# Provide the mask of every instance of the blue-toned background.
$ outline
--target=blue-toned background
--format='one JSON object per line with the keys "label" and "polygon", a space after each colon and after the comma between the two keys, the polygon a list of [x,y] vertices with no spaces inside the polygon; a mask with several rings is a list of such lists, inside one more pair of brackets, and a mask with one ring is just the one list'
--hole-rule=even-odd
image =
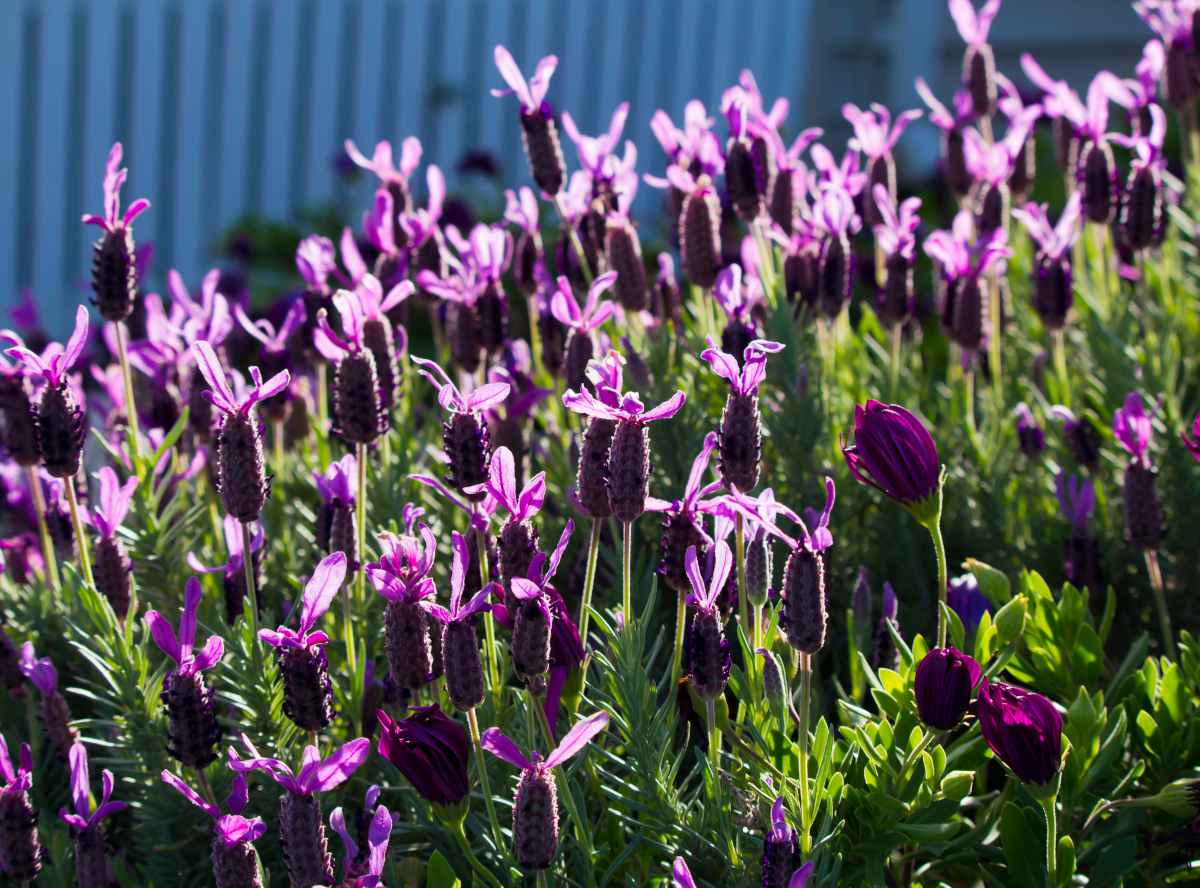
{"label": "blue-toned background", "polygon": [[[688,98],[700,97],[712,108],[742,67],[752,67],[768,100],[783,94],[792,101],[789,129],[818,124],[844,139],[840,103],[882,100],[894,109],[919,105],[911,83],[923,73],[941,96],[949,96],[958,74],[962,46],[941,0],[259,0],[1,0],[0,5],[0,307],[14,304],[22,287],[31,287],[49,329],[60,332],[71,307],[83,297],[93,231],[78,224],[81,212],[100,212],[102,166],[111,141],[123,139],[130,173],[124,196],[148,196],[155,206],[136,225],[137,239],[155,243],[151,289],[173,265],[192,283],[213,262],[212,245],[226,225],[247,213],[279,218],[335,198],[365,202],[368,182],[346,195],[331,163],[344,137],[353,137],[367,153],[378,138],[416,134],[455,184],[454,167],[468,149],[485,148],[498,158],[508,183],[527,183],[512,100],[493,100],[487,90],[501,84],[490,59],[493,44],[505,42],[526,71],[545,52],[561,56],[550,99],[571,111],[585,133],[599,131],[622,98],[632,105],[626,136],[638,141],[641,170],[662,172],[663,160],[646,122],[658,106],[678,119]],[[1128,76],[1148,33],[1124,0],[1007,0],[992,33],[999,65],[1019,80],[1017,56],[1028,48],[1051,73],[1081,85],[1101,65]],[[910,176],[927,172],[936,157],[936,133],[920,123],[904,138],[902,161]],[[657,200],[646,188],[638,203],[652,211]]]}

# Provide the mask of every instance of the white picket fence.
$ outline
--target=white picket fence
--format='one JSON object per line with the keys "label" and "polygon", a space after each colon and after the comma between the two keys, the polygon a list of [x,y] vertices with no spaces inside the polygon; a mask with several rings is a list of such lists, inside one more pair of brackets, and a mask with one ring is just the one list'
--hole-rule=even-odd
{"label": "white picket fence", "polygon": [[[510,180],[526,181],[512,100],[494,101],[486,91],[500,82],[491,61],[491,47],[503,41],[525,68],[550,51],[561,56],[551,98],[570,110],[585,131],[599,131],[622,98],[632,103],[628,133],[643,150],[642,168],[660,171],[663,164],[646,122],[658,106],[676,115],[693,95],[715,105],[722,89],[749,65],[768,96],[787,95],[793,103],[792,124],[837,124],[837,110],[845,100],[914,104],[911,77],[925,70],[953,80],[956,36],[938,0],[501,0],[0,0],[0,306],[12,305],[22,287],[31,287],[50,329],[60,331],[87,278],[92,231],[78,224],[80,213],[100,211],[102,168],[110,142],[124,140],[130,174],[124,197],[148,196],[154,207],[136,223],[138,240],[156,244],[151,286],[173,265],[194,281],[212,261],[211,244],[231,221],[249,212],[277,218],[331,198],[339,186],[330,161],[347,135],[366,148],[380,138],[420,137],[430,158],[451,169],[466,149],[485,148],[497,157]],[[1048,39],[1040,25],[1047,16],[1069,28],[1055,36],[1060,56],[1073,51],[1080,31],[1064,0],[1009,0],[998,29],[1015,45],[1021,34]],[[1130,61],[1143,37],[1131,13],[1124,19],[1104,18],[1106,54]],[[914,139],[916,154],[927,160],[935,142],[927,135]],[[1121,10],[1125,0],[1087,0],[1088,9]]]}

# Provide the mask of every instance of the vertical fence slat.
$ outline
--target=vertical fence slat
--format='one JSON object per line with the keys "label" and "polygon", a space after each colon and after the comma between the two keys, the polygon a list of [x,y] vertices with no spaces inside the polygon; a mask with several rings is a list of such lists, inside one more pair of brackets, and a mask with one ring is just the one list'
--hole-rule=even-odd
{"label": "vertical fence slat", "polygon": [[210,195],[221,170],[208,167],[205,152],[206,134],[206,115],[210,91],[220,87],[209,79],[205,66],[208,54],[211,20],[211,2],[190,2],[180,5],[181,35],[177,64],[180,76],[177,104],[178,110],[176,150],[171,162],[176,181],[173,205],[164,205],[155,194],[151,199],[156,202],[152,211],[164,216],[171,214],[174,236],[174,250],[172,256],[158,255],[155,264],[160,275],[168,262],[184,270],[189,280],[194,280],[201,265],[209,259],[207,245],[199,225],[201,214],[210,210]]}
{"label": "vertical fence slat", "polygon": [[125,159],[129,172],[123,195],[125,202],[137,197],[147,197],[153,207],[138,220],[136,228],[138,241],[155,243],[156,267],[160,272],[176,261],[158,240],[162,230],[164,199],[160,192],[161,142],[163,138],[163,122],[161,116],[167,91],[165,80],[168,62],[162,39],[166,14],[166,4],[125,3],[118,15],[118,38],[120,46],[128,46],[131,56],[120,60],[121,69],[118,105],[118,136],[125,143]]}
{"label": "vertical fence slat", "polygon": [[[22,128],[18,126],[18,110],[22,105],[21,93],[25,86],[21,73],[24,67],[24,54],[29,51],[23,40],[25,11],[22,3],[13,2],[0,5],[0,131],[9,134],[10,138],[0,139],[0,264],[0,303],[8,305],[16,302],[18,288],[28,282],[20,280],[15,260],[20,224],[17,184],[20,180]],[[0,323],[7,323],[7,317],[2,317]]]}
{"label": "vertical fence slat", "polygon": [[223,58],[225,67],[223,92],[220,96],[220,118],[221,162],[211,178],[212,186],[220,192],[220,210],[212,219],[208,235],[210,245],[214,244],[228,224],[247,211],[246,160],[250,134],[250,83],[252,58],[256,50],[254,43],[255,4],[244,2],[224,2]]}
{"label": "vertical fence slat", "polygon": [[62,277],[63,229],[62,213],[65,197],[63,173],[67,151],[71,146],[67,145],[69,108],[62,98],[70,91],[68,54],[69,28],[66,3],[61,0],[40,3],[41,21],[40,50],[36,75],[40,79],[37,104],[29,118],[36,130],[37,157],[30,178],[36,189],[29,218],[37,221],[26,229],[25,248],[37,256],[31,274],[36,299],[44,306],[47,326],[56,330],[65,314],[65,305],[75,300],[74,281]]}

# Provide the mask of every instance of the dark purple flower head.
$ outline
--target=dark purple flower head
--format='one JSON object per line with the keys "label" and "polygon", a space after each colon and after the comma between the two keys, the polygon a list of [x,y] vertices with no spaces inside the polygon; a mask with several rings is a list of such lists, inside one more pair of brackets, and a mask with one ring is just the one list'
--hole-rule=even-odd
{"label": "dark purple flower head", "polygon": [[950,607],[959,617],[968,633],[974,631],[978,626],[984,613],[990,613],[992,609],[991,601],[983,594],[974,575],[969,573],[950,580],[947,599]]}
{"label": "dark purple flower head", "polygon": [[546,113],[545,100],[551,78],[557,66],[558,61],[557,56],[552,55],[542,58],[537,64],[534,76],[527,81],[516,64],[512,56],[504,46],[498,44],[494,50],[494,60],[502,78],[508,85],[508,89],[491,89],[493,97],[500,97],[515,94],[520,102],[523,114],[538,112]]}
{"label": "dark purple flower head", "polygon": [[870,400],[866,404],[855,407],[854,443],[843,450],[848,467],[857,480],[876,487],[890,497],[909,507],[928,499],[938,492],[940,484],[940,465],[936,446],[929,432],[917,417],[903,407]]}
{"label": "dark purple flower head", "polygon": [[240,306],[235,308],[235,315],[239,323],[248,334],[262,344],[265,353],[272,355],[281,355],[287,351],[292,337],[304,324],[307,318],[307,313],[303,299],[296,299],[291,302],[284,320],[278,329],[267,319],[252,321]]}
{"label": "dark purple flower head", "polygon": [[[695,170],[712,177],[719,173],[723,165],[720,143],[712,128],[714,121],[708,116],[704,103],[694,99],[685,106],[683,129],[676,127],[667,113],[662,108],[655,112],[650,121],[651,130],[662,147],[671,164],[683,169]],[[647,176],[646,181],[656,187],[666,187],[666,181]]]}
{"label": "dark purple flower head", "polygon": [[607,132],[594,137],[581,134],[570,114],[564,110],[562,117],[563,129],[575,145],[580,165],[594,180],[607,180],[612,178],[612,166],[616,161],[615,152],[623,132],[629,109],[629,102],[623,102],[618,105],[613,114]]}
{"label": "dark purple flower head", "polygon": [[93,809],[90,787],[88,753],[82,743],[75,742],[69,752],[71,802],[75,811],[70,814],[66,808],[60,809],[59,816],[60,820],[79,831],[84,831],[96,825],[105,818],[129,807],[125,802],[111,801],[114,784],[113,773],[107,769],[102,770],[102,793],[100,804]]}
{"label": "dark purple flower head", "polygon": [[464,491],[469,494],[488,493],[509,512],[514,522],[525,522],[539,512],[545,500],[546,490],[545,472],[539,472],[521,490],[517,489],[515,460],[510,449],[502,446],[493,452],[489,465],[489,480],[483,484],[468,488]]}
{"label": "dark purple flower head", "polygon": [[687,597],[687,602],[701,611],[711,612],[715,610],[718,598],[728,580],[733,564],[733,558],[729,545],[722,540],[718,540],[714,547],[714,560],[710,578],[706,583],[694,545],[688,548],[685,558],[685,569],[693,590]]}
{"label": "dark purple flower head", "polygon": [[1189,452],[1200,462],[1200,414],[1197,415],[1192,424],[1190,434],[1186,430],[1182,435],[1182,439]]}
{"label": "dark purple flower head", "polygon": [[370,740],[364,737],[347,742],[322,759],[316,746],[309,745],[304,748],[300,770],[296,772],[288,765],[277,759],[260,756],[248,736],[242,733],[241,738],[243,747],[249,757],[244,760],[232,746],[228,751],[229,768],[237,773],[244,774],[251,770],[256,770],[268,775],[285,790],[296,795],[310,795],[335,789],[346,781],[365,762],[370,750]]}
{"label": "dark purple flower head", "polygon": [[1152,437],[1152,429],[1151,416],[1146,413],[1141,396],[1135,392],[1130,392],[1126,398],[1123,407],[1115,411],[1113,421],[1113,432],[1121,446],[1129,453],[1133,461],[1146,466],[1150,464],[1148,453]]}
{"label": "dark purple flower head", "polygon": [[768,112],[765,106],[765,100],[750,69],[743,69],[739,75],[738,83],[723,92],[720,105],[733,138],[756,137],[775,131],[784,124],[789,109],[789,101],[785,98],[777,98]]}
{"label": "dark purple flower head", "polygon": [[937,230],[926,238],[924,246],[925,252],[938,263],[940,272],[946,280],[977,279],[993,270],[1003,272],[1007,259],[1012,256],[1004,229],[1000,227],[990,235],[976,239],[974,218],[969,211],[964,210],[956,214],[951,230]]}
{"label": "dark purple flower head", "polygon": [[178,634],[165,617],[155,610],[147,611],[144,619],[152,637],[159,648],[177,664],[178,675],[189,675],[212,668],[221,660],[224,651],[222,639],[218,636],[210,636],[203,648],[198,651],[194,650],[197,628],[197,615],[203,591],[198,579],[192,577],[187,581]]}
{"label": "dark purple flower head", "polygon": [[488,584],[468,600],[463,600],[467,582],[467,572],[471,565],[471,557],[470,544],[466,537],[456,531],[452,531],[452,545],[451,592],[448,608],[434,604],[429,607],[429,613],[443,623],[455,623],[469,620],[477,614],[490,611],[493,607],[488,601],[498,587],[495,583]]}
{"label": "dark purple flower head", "polygon": [[111,538],[127,515],[130,508],[133,493],[139,483],[136,475],[130,477],[121,485],[114,470],[106,466],[97,473],[100,484],[99,504],[91,509],[91,521],[102,537]]}
{"label": "dark purple flower head", "polygon": [[925,724],[938,730],[947,731],[957,727],[968,710],[973,694],[982,674],[979,663],[969,656],[952,647],[931,649],[917,667],[914,682],[914,692],[920,717]]}
{"label": "dark purple flower head", "polygon": [[1056,477],[1056,492],[1062,515],[1076,528],[1085,528],[1094,508],[1095,500],[1094,486],[1091,480],[1074,475],[1068,476],[1064,473],[1059,473]]}
{"label": "dark purple flower head", "polygon": [[259,637],[264,643],[277,648],[307,648],[326,644],[330,639],[324,631],[312,631],[323,615],[327,612],[346,576],[346,555],[341,552],[336,552],[322,559],[306,584],[303,594],[298,629],[294,630],[281,625],[276,631],[265,629],[259,630]]}
{"label": "dark purple flower head", "polygon": [[916,242],[915,234],[921,222],[918,212],[922,204],[921,199],[915,197],[906,199],[898,204],[883,184],[877,184],[872,192],[881,222],[873,227],[877,245],[886,256],[898,255],[911,262],[914,257]]}
{"label": "dark purple flower head", "polygon": [[401,146],[400,165],[396,167],[392,147],[388,141],[382,140],[376,144],[372,157],[368,159],[360,151],[352,140],[348,139],[343,143],[347,156],[359,167],[375,174],[385,186],[397,183],[406,186],[409,178],[419,165],[422,154],[421,142],[415,137],[410,136],[404,140]]}
{"label": "dark purple flower head", "polygon": [[435,805],[454,806],[466,799],[470,790],[468,767],[470,749],[466,731],[435,704],[427,707],[415,707],[407,718],[395,721],[381,710],[378,715],[381,730],[377,746],[378,754],[396,767],[406,777],[421,796]]}
{"label": "dark purple flower head", "polygon": [[983,684],[978,698],[978,716],[984,738],[995,755],[1010,768],[1023,782],[1041,785],[1049,784],[1058,773],[1060,767],[1063,721],[1061,715],[1049,699],[1037,693],[992,680]]}
{"label": "dark purple flower head", "polygon": [[379,533],[378,537],[382,550],[379,561],[366,566],[366,572],[378,592],[390,601],[407,601],[423,603],[435,594],[434,582],[429,576],[436,554],[436,540],[430,527],[422,522],[417,529],[419,536],[409,533],[398,535],[388,532]]}
{"label": "dark purple flower head", "polygon": [[251,367],[249,372],[254,385],[240,398],[236,396],[230,386],[224,370],[213,348],[207,341],[202,340],[193,344],[193,350],[200,372],[210,387],[209,391],[204,391],[204,397],[225,414],[247,414],[256,403],[278,394],[288,387],[291,378],[288,370],[282,370],[264,383],[261,373],[257,367]]}
{"label": "dark purple flower head", "polygon": [[1050,260],[1056,260],[1068,257],[1082,230],[1081,217],[1081,194],[1075,191],[1068,200],[1056,225],[1051,225],[1045,204],[1026,203],[1024,207],[1013,210],[1013,214],[1026,228],[1031,238],[1037,246],[1039,254]]}
{"label": "dark purple flower head", "polygon": [[380,793],[380,786],[374,785],[368,789],[364,811],[374,807],[367,830],[367,846],[365,860],[359,861],[359,845],[348,829],[342,807],[335,808],[330,815],[330,826],[340,837],[346,852],[343,884],[348,888],[385,888],[381,877],[387,861],[387,851],[393,826],[393,819],[389,810],[383,805],[374,805]]}
{"label": "dark purple flower head", "polygon": [[109,232],[119,231],[130,226],[137,217],[151,206],[145,198],[135,200],[126,210],[123,216],[120,212],[120,191],[127,176],[127,169],[120,167],[123,155],[123,144],[117,141],[111,148],[107,159],[103,183],[104,201],[104,216],[86,214],[81,217],[84,223],[98,226]]}
{"label": "dark purple flower head", "polygon": [[1036,419],[1029,407],[1024,401],[1017,405],[1014,412],[1016,419],[1015,427],[1019,446],[1023,454],[1029,458],[1034,458],[1041,454],[1045,447],[1045,434],[1043,429]]}
{"label": "dark purple flower head", "polygon": [[25,642],[22,646],[19,664],[20,671],[37,689],[44,696],[57,692],[58,682],[57,670],[49,657],[37,658],[33,643]]}
{"label": "dark purple flower head", "polygon": [[864,110],[851,103],[847,103],[842,106],[842,115],[854,129],[854,136],[849,144],[852,149],[860,151],[871,161],[888,156],[904,131],[911,122],[921,117],[923,112],[917,109],[910,109],[899,114],[893,124],[889,109],[879,104],[872,104],[868,110]]}
{"label": "dark purple flower head", "polygon": [[584,334],[597,330],[616,313],[616,305],[611,299],[600,300],[600,296],[610,290],[617,278],[617,272],[610,272],[600,275],[590,284],[585,304],[581,307],[578,302],[568,279],[560,275],[557,279],[557,287],[551,299],[551,312],[558,321],[571,329]]}
{"label": "dark purple flower head", "polygon": [[[241,523],[232,515],[226,515],[223,522],[223,534],[229,558],[225,564],[208,567],[204,566],[195,553],[188,553],[187,562],[191,570],[202,573],[222,572],[227,579],[242,575],[244,571],[244,554]],[[260,522],[254,522],[251,534],[251,557],[262,549],[265,541],[264,529]]]}
{"label": "dark purple flower head", "polygon": [[260,817],[248,818],[241,816],[248,802],[248,787],[245,775],[240,773],[235,776],[225,805],[231,813],[223,815],[218,807],[202,797],[180,778],[167,770],[163,770],[160,775],[161,780],[181,794],[187,800],[213,818],[215,833],[224,845],[229,848],[253,842],[265,835],[267,828],[265,822]]}
{"label": "dark purple flower head", "polygon": [[755,339],[745,348],[740,368],[737,358],[721,350],[715,340],[711,336],[707,338],[708,348],[703,351],[700,356],[718,376],[729,382],[733,395],[757,395],[758,386],[766,379],[766,361],[769,354],[776,353],[783,350],[783,344],[765,339]]}
{"label": "dark purple flower head", "polygon": [[10,345],[6,352],[25,366],[27,372],[32,372],[42,376],[51,387],[57,387],[65,380],[68,372],[76,363],[84,350],[88,336],[89,320],[87,308],[81,305],[77,309],[74,331],[65,346],[52,341],[39,355],[25,347],[19,337],[9,331],[5,331],[0,342]]}
{"label": "dark purple flower head", "polygon": [[33,786],[32,773],[33,765],[31,749],[28,743],[22,743],[19,750],[19,758],[15,769],[11,759],[8,744],[4,737],[0,734],[0,776],[5,784],[0,789],[0,797],[27,792]]}
{"label": "dark purple flower head", "polygon": [[514,741],[505,735],[497,728],[493,727],[484,732],[481,741],[483,748],[502,760],[524,771],[538,771],[543,773],[563,764],[583,750],[592,739],[607,728],[609,721],[609,713],[600,711],[576,724],[563,738],[554,750],[543,759],[537,751],[527,758]]}
{"label": "dark purple flower head", "polygon": [[419,371],[438,391],[438,402],[443,409],[456,413],[479,413],[497,406],[507,398],[510,392],[510,386],[505,383],[489,383],[479,386],[464,396],[443,369],[431,360],[413,357],[412,362],[417,365]]}

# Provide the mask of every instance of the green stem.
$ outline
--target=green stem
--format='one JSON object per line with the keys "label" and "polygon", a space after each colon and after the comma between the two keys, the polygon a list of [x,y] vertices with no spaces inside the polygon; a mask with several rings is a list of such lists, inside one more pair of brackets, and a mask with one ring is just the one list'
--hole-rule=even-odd
{"label": "green stem", "polygon": [[1056,795],[1049,795],[1040,800],[1044,812],[1046,824],[1046,868],[1048,888],[1057,888],[1057,828],[1055,807]]}
{"label": "green stem", "polygon": [[811,850],[811,825],[812,819],[810,789],[808,776],[809,756],[809,727],[811,700],[811,655],[801,652],[799,666],[801,689],[801,694],[798,724],[798,741],[799,774],[801,805],[801,852],[807,855]]}
{"label": "green stem", "polygon": [[243,568],[247,595],[249,603],[247,614],[250,630],[252,648],[257,650],[258,644],[257,630],[258,604],[255,574],[251,546],[252,533],[250,523],[241,522]]}
{"label": "green stem", "polygon": [[1065,333],[1061,328],[1054,331],[1052,335],[1054,362],[1059,381],[1062,404],[1067,407],[1071,407],[1071,391],[1065,352]]}
{"label": "green stem", "polygon": [[590,288],[594,275],[589,263],[581,241],[575,228],[567,219],[557,195],[553,201],[567,232],[573,249],[578,257],[581,270],[585,280],[585,284]]}
{"label": "green stem", "polygon": [[925,733],[921,740],[909,755],[902,764],[897,780],[896,786],[898,790],[902,788],[907,777],[908,772],[913,766],[923,752],[935,738],[935,732],[930,731]]}
{"label": "green stem", "polygon": [[55,552],[46,521],[46,507],[39,475],[36,466],[27,466],[28,481],[35,508],[43,556],[46,566],[46,574],[52,590],[56,592],[60,589],[60,580]]}
{"label": "green stem", "polygon": [[672,678],[671,682],[672,694],[678,684],[682,671],[682,655],[686,618],[686,592],[681,588],[677,593],[677,608],[672,659]]}
{"label": "green stem", "polygon": [[588,630],[590,619],[591,605],[598,561],[598,552],[601,533],[601,520],[593,517],[590,535],[586,570],[578,623],[582,646],[585,652],[587,651]]}
{"label": "green stem", "polygon": [[940,505],[939,503],[938,515],[927,527],[933,542],[937,566],[938,598],[938,614],[937,647],[942,648],[946,647],[947,633],[947,623],[945,613],[948,596],[948,568],[945,547],[940,526]]}
{"label": "green stem", "polygon": [[277,420],[273,423],[272,434],[272,440],[274,452],[275,472],[278,477],[282,478],[284,465],[284,424],[282,420]]}
{"label": "green stem", "polygon": [[714,773],[714,783],[717,779],[716,774],[720,766],[721,732],[717,723],[715,711],[715,701],[712,697],[705,700],[706,710],[706,721],[708,738],[708,757]]}
{"label": "green stem", "polygon": [[[490,685],[498,707],[502,691],[497,659],[495,625],[493,614],[488,610],[484,615],[485,639]],[[475,532],[481,589],[487,587],[489,583],[489,569],[487,547],[485,532],[477,528]]]}
{"label": "green stem", "polygon": [[92,571],[88,537],[85,534],[79,511],[75,489],[75,480],[73,476],[62,479],[66,491],[72,524],[75,535],[79,564],[84,579],[87,585],[95,590],[95,585]]}
{"label": "green stem", "polygon": [[318,421],[316,431],[319,468],[323,471],[328,467],[330,460],[329,446],[328,442],[329,426],[328,385],[327,377],[328,367],[324,359],[317,361],[316,370],[317,404]]}
{"label": "green stem", "polygon": [[482,746],[476,711],[473,707],[466,712],[472,742],[475,750],[476,762],[488,817],[497,851],[502,853],[504,847],[503,842],[503,837],[495,809],[493,795],[486,766],[486,760]]}
{"label": "green stem", "polygon": [[891,331],[891,345],[889,391],[889,400],[894,402],[897,395],[901,358],[901,350],[903,334],[903,324],[895,324]]}
{"label": "green stem", "polygon": [[632,550],[632,521],[623,523],[622,533],[623,541],[622,553],[623,573],[623,595],[622,599],[624,626],[626,632],[632,632],[633,624],[633,617],[631,597],[631,576],[632,570],[631,566]]}
{"label": "green stem", "polygon": [[132,377],[127,353],[125,324],[117,320],[114,324],[118,350],[118,357],[122,372],[126,406],[127,436],[130,453],[136,472],[140,472],[141,448],[139,426],[132,382]]}
{"label": "green stem", "polygon": [[1002,302],[1002,293],[998,277],[993,272],[981,284],[987,288],[990,333],[988,345],[988,356],[994,400],[994,411],[998,416],[1003,407],[1002,346],[1003,331],[1001,306]]}
{"label": "green stem", "polygon": [[484,882],[492,888],[503,888],[502,884],[483,864],[472,851],[465,835],[462,820],[450,825],[450,829],[463,853],[471,867]]}
{"label": "green stem", "polygon": [[975,399],[974,386],[975,379],[973,367],[964,368],[963,380],[964,408],[969,435],[973,442],[976,438],[977,428],[974,404]]}
{"label": "green stem", "polygon": [[1150,581],[1155,597],[1163,639],[1164,651],[1171,660],[1177,660],[1178,656],[1161,570],[1156,551],[1148,548],[1144,554]]}

